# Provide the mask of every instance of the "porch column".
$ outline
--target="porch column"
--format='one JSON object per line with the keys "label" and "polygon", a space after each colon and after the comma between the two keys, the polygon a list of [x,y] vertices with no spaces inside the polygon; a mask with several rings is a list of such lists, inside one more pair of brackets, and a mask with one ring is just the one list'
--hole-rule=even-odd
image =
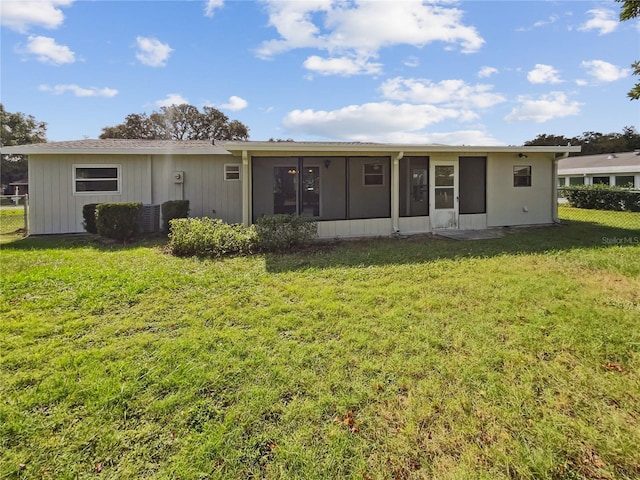
{"label": "porch column", "polygon": [[242,152],[242,224],[249,227],[251,219],[251,204],[250,165],[248,153],[245,149]]}
{"label": "porch column", "polygon": [[400,189],[400,176],[399,161],[404,155],[403,151],[396,154],[392,155],[391,190],[391,212],[393,233],[399,233],[399,213],[400,205],[399,201]]}

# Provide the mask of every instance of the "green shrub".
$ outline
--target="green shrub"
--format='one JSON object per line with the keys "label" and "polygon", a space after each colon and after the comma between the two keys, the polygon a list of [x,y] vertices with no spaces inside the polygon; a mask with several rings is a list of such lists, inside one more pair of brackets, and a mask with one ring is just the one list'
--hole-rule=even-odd
{"label": "green shrub", "polygon": [[620,187],[605,185],[590,185],[588,186],[578,186],[563,188],[561,190],[571,206],[578,208],[636,212],[640,211],[640,193]]}
{"label": "green shrub", "polygon": [[142,209],[142,203],[134,202],[117,202],[113,203],[105,203],[99,204],[96,208],[96,221],[97,231],[101,236],[117,240],[124,243],[136,235],[139,231],[140,226],[139,221]]}
{"label": "green shrub", "polygon": [[85,204],[82,209],[83,221],[83,227],[88,233],[97,234],[98,232],[96,224],[96,207],[99,205],[95,203],[91,203],[89,204]]}
{"label": "green shrub", "polygon": [[171,226],[170,221],[177,218],[187,218],[189,211],[189,200],[172,200],[164,202],[161,206],[162,216],[163,231],[170,233]]}
{"label": "green shrub", "polygon": [[289,248],[307,243],[316,238],[317,234],[317,223],[304,216],[280,214],[276,215],[260,217],[256,223],[256,229],[259,247],[265,251],[283,251]]}
{"label": "green shrub", "polygon": [[256,251],[257,243],[256,231],[254,226],[246,227],[239,224],[228,224],[219,219],[206,218],[183,218],[171,220],[170,224],[171,228],[168,247],[172,254],[180,256],[218,257],[233,254],[248,254]]}

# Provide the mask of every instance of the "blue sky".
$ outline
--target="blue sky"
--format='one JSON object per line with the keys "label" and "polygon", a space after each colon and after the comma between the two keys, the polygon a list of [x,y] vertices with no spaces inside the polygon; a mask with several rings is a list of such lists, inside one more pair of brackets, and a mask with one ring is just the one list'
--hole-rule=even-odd
{"label": "blue sky", "polygon": [[189,103],[198,107],[213,106],[250,127],[250,139],[291,138],[298,140],[320,140],[489,145],[519,145],[541,133],[574,136],[586,131],[621,132],[624,126],[640,127],[640,103],[625,96],[637,78],[631,75],[630,63],[640,58],[640,21],[618,22],[619,4],[612,1],[486,1],[356,0],[172,1],[0,0],[1,38],[0,98],[7,111],[28,113],[48,123],[48,139],[54,141],[99,137],[102,127],[120,124],[128,113],[149,113],[171,103]]}

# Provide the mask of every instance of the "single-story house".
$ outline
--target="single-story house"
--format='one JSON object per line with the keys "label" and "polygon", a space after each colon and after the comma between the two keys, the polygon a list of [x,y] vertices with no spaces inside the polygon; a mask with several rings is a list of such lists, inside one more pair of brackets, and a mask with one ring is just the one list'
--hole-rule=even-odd
{"label": "single-story house", "polygon": [[24,195],[29,193],[29,183],[27,178],[22,178],[9,183],[7,190],[5,194],[10,195]]}
{"label": "single-story house", "polygon": [[546,224],[557,222],[556,175],[558,161],[581,147],[458,146],[330,142],[236,142],[129,140],[110,139],[44,143],[4,148],[3,153],[28,155],[30,188],[30,225],[32,234],[53,234],[82,232],[82,208],[84,204],[119,201],[136,201],[148,205],[158,205],[168,200],[185,199],[190,201],[190,215],[216,217],[228,222],[249,225],[261,216],[283,213],[306,215],[317,220],[320,238],[372,236],[431,232],[438,229],[485,229],[489,227]]}
{"label": "single-story house", "polygon": [[631,186],[636,189],[640,189],[640,149],[639,151],[570,157],[558,161],[558,186],[563,187],[567,186],[605,184],[614,186]]}

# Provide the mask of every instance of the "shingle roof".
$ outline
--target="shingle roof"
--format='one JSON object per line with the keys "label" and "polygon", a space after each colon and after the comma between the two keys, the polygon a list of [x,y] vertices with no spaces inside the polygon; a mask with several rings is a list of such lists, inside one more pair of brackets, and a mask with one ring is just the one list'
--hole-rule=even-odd
{"label": "shingle roof", "polygon": [[558,174],[585,173],[600,173],[633,172],[640,172],[640,152],[620,152],[622,153],[592,155],[571,157],[558,161]]}
{"label": "shingle roof", "polygon": [[332,152],[375,153],[387,155],[391,153],[403,152],[407,154],[427,154],[435,152],[449,152],[482,154],[491,152],[514,153],[524,152],[555,153],[577,152],[581,148],[561,146],[556,147],[544,146],[523,147],[519,146],[474,146],[468,145],[456,146],[436,144],[427,145],[370,143],[360,142],[303,142],[235,141],[217,141],[213,144],[206,140],[186,140],[182,141],[162,140],[134,140],[116,139],[92,140],[52,142],[2,148],[2,153],[34,155],[41,154],[123,154],[127,155],[144,154],[152,155],[165,154],[216,155],[238,154],[243,151],[258,152],[282,152],[283,154],[299,152],[314,154]]}
{"label": "shingle roof", "polygon": [[103,153],[112,154],[116,153],[145,154],[205,154],[209,155],[224,154],[230,154],[220,144],[213,145],[209,140],[191,140],[187,141],[161,140],[117,139],[85,139],[86,140],[39,143],[27,145],[7,147],[2,147],[2,153],[11,154],[36,154],[40,153],[55,154],[73,153],[78,154],[98,154]]}

